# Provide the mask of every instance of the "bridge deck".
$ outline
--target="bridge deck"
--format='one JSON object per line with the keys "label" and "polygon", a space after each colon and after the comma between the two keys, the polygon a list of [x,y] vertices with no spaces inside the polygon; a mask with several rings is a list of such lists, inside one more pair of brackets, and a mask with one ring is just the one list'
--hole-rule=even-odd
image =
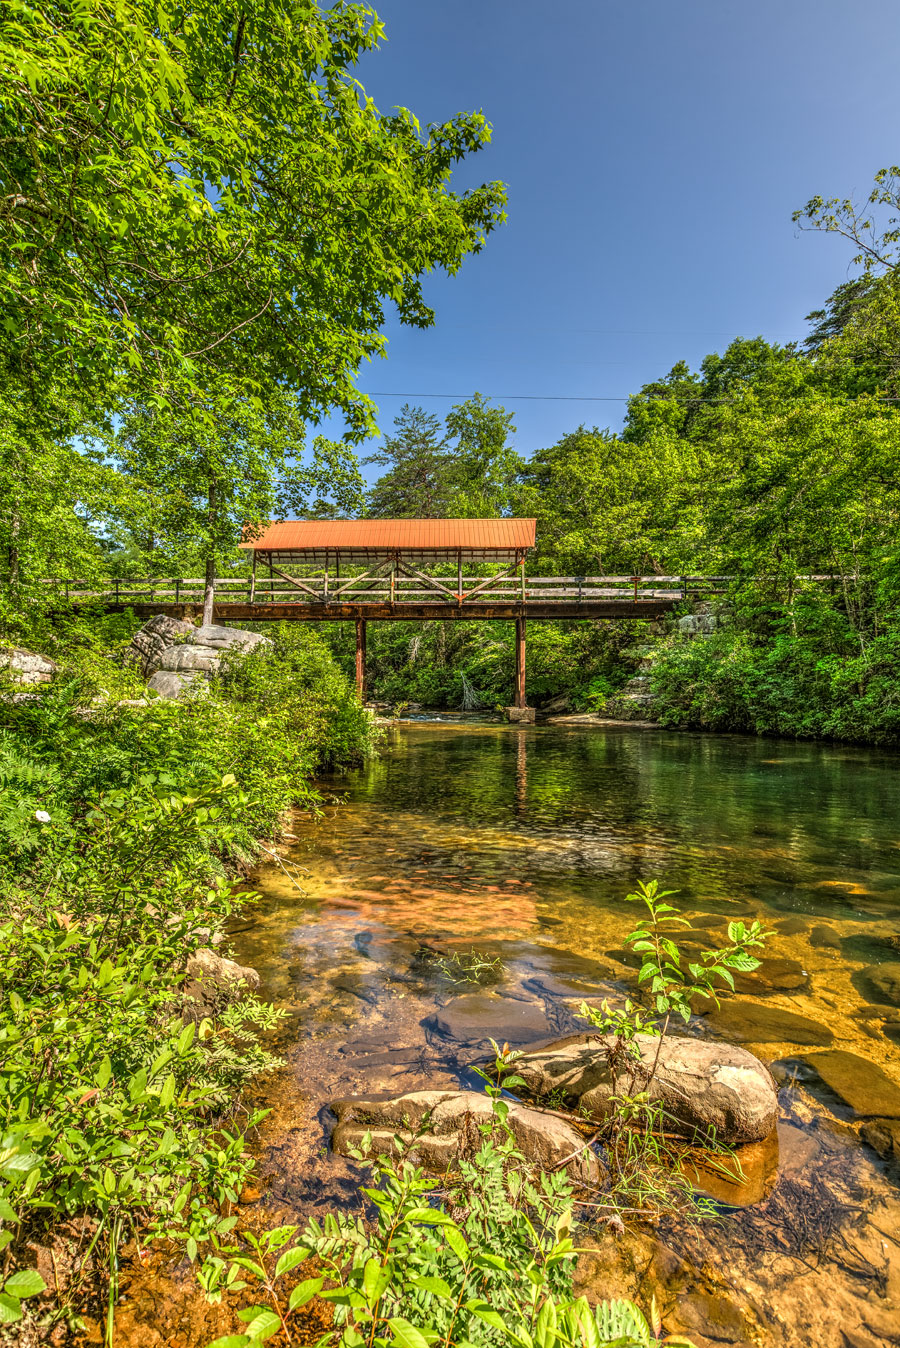
{"label": "bridge deck", "polygon": [[[518,618],[547,619],[607,619],[624,618],[651,619],[669,613],[681,599],[673,598],[588,600],[537,600],[474,603],[402,602],[377,601],[325,603],[215,602],[214,621],[226,624],[230,622],[304,621],[320,622],[337,621],[513,620]],[[140,600],[127,603],[101,600],[107,612],[120,612],[129,609],[142,618],[161,613],[180,618],[196,616],[198,604]]]}

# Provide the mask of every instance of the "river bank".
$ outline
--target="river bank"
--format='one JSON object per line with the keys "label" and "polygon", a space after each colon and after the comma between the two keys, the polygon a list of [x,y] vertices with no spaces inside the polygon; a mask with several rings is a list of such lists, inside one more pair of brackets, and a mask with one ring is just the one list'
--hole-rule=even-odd
{"label": "river bank", "polygon": [[[891,965],[897,941],[898,859],[892,822],[900,805],[893,755],[855,749],[653,731],[412,725],[389,732],[388,746],[369,767],[322,782],[347,798],[316,823],[298,814],[284,862],[298,864],[303,894],[275,862],[257,875],[263,900],[231,936],[238,956],[260,970],[263,993],[287,1013],[272,1041],[286,1063],[257,1099],[272,1109],[258,1136],[262,1181],[254,1220],[271,1224],[356,1203],[356,1167],[329,1152],[332,1098],[472,1084],[471,1069],[490,1035],[520,1044],[572,1030],[581,999],[621,998],[635,987],[621,941],[633,918],[620,901],[634,874],[663,876],[714,940],[730,915],[760,915],[776,934],[760,969],[740,984],[736,998],[691,1024],[694,1035],[743,1044],[774,1069],[781,1084],[778,1140],[742,1154],[745,1182],[734,1186],[706,1173],[701,1184],[720,1201],[719,1220],[696,1228],[672,1221],[619,1236],[601,1226],[586,1235],[595,1252],[579,1265],[580,1284],[591,1291],[657,1299],[669,1325],[688,1331],[698,1344],[754,1344],[802,1348],[889,1344],[898,1303],[900,1195],[871,1111],[897,1106],[899,1016],[871,980]],[[486,987],[447,984],[433,955],[472,952],[498,963],[498,981]],[[176,1272],[160,1270],[154,1285],[172,1316],[189,1323],[190,1290]],[[138,1290],[130,1312],[133,1332],[146,1334],[151,1301]]]}

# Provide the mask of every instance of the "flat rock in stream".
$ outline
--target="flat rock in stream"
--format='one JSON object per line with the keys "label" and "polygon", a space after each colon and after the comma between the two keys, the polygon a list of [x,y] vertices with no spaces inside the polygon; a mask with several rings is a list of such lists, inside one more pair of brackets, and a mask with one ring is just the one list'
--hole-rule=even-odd
{"label": "flat rock in stream", "polygon": [[807,986],[809,982],[809,975],[799,961],[789,958],[765,957],[761,960],[758,968],[749,973],[735,973],[734,978],[735,992],[753,995],[763,995],[771,992],[796,990]]}
{"label": "flat rock in stream", "polygon": [[803,1046],[826,1047],[832,1043],[834,1036],[826,1026],[797,1013],[764,1003],[739,999],[730,999],[711,1011],[706,1022],[725,1039],[751,1043],[784,1043]]}
{"label": "flat rock in stream", "polygon": [[815,1071],[824,1083],[832,1090],[860,1117],[874,1117],[900,1120],[900,1084],[887,1075],[878,1064],[845,1050],[835,1049],[824,1052],[804,1055],[804,1059]]}
{"label": "flat rock in stream", "polygon": [[501,1044],[505,1042],[514,1045],[532,1043],[550,1037],[553,1033],[543,1005],[536,1001],[524,1001],[501,997],[488,993],[475,993],[459,996],[424,1020],[422,1024],[426,1030],[442,1039],[451,1040],[468,1047],[487,1047],[490,1039]]}
{"label": "flat rock in stream", "polygon": [[[413,1144],[413,1156],[428,1169],[444,1172],[465,1150],[482,1142],[478,1125],[492,1121],[493,1113],[491,1098],[476,1091],[415,1091],[391,1099],[357,1098],[334,1100],[330,1107],[339,1119],[331,1140],[332,1150],[344,1156],[360,1148],[366,1133],[371,1134],[372,1151],[396,1153]],[[597,1184],[602,1174],[596,1156],[586,1148],[586,1141],[567,1121],[511,1101],[506,1120],[522,1153],[531,1161],[544,1169],[564,1168],[574,1183]]]}
{"label": "flat rock in stream", "polygon": [[[774,1079],[764,1064],[743,1048],[683,1037],[667,1036],[661,1042],[653,1036],[638,1035],[634,1041],[641,1059],[610,1062],[611,1037],[587,1034],[571,1036],[526,1054],[516,1061],[516,1071],[536,1098],[561,1095],[571,1107],[586,1111],[595,1121],[601,1121],[610,1113],[610,1095],[626,1093],[632,1095],[649,1087],[650,1098],[662,1105],[668,1116],[666,1124],[695,1141],[714,1136],[718,1141],[732,1146],[764,1139],[774,1130],[777,1118],[777,1099]],[[655,1074],[649,1079],[659,1050]]]}
{"label": "flat rock in stream", "polygon": [[852,976],[852,980],[869,1001],[880,1005],[900,1006],[900,961],[890,961],[884,963],[872,965],[862,969]]}

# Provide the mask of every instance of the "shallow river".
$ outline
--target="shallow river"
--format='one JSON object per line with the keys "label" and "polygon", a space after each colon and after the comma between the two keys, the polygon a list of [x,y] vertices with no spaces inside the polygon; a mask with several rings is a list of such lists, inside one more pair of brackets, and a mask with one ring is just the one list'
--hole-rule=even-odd
{"label": "shallow river", "polygon": [[[328,1154],[329,1099],[466,1082],[489,1037],[519,1045],[581,1027],[575,1017],[580,1000],[627,993],[635,976],[621,943],[639,915],[623,898],[638,878],[663,880],[714,944],[730,916],[759,917],[775,931],[762,966],[717,1013],[696,1018],[690,1032],[742,1044],[771,1065],[781,1083],[778,1141],[745,1150],[745,1184],[706,1186],[722,1202],[721,1219],[698,1230],[670,1222],[658,1232],[591,1232],[579,1279],[593,1293],[656,1298],[668,1329],[688,1332],[698,1344],[814,1345],[818,1348],[900,1343],[900,1190],[897,1175],[860,1136],[874,1117],[900,1120],[900,760],[871,751],[737,737],[679,735],[657,730],[431,724],[392,729],[377,761],[321,786],[342,799],[317,822],[298,814],[283,867],[272,862],[256,879],[263,901],[244,916],[232,939],[237,958],[260,969],[263,994],[289,1011],[275,1038],[287,1064],[261,1092],[272,1112],[261,1131],[263,1210],[280,1220],[355,1199],[357,1178],[348,1164]],[[434,955],[473,951],[502,962],[488,987],[450,982]],[[882,1126],[881,1149],[890,1148],[890,1124]]]}

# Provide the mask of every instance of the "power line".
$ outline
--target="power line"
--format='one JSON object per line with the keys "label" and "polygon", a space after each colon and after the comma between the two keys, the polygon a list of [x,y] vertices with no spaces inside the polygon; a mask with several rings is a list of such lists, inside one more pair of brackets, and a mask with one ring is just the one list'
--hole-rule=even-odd
{"label": "power line", "polygon": [[[639,392],[631,395],[600,396],[594,395],[483,395],[491,400],[503,402],[518,401],[613,402],[644,398],[652,400],[681,402],[687,404],[718,404],[727,405],[736,404],[744,400],[732,398],[676,397],[666,398],[664,394]],[[360,389],[370,398],[439,399],[467,401],[472,394],[367,392]],[[900,396],[873,395],[874,400],[886,402],[900,402]],[[795,403],[796,399],[777,399],[784,403]]]}

